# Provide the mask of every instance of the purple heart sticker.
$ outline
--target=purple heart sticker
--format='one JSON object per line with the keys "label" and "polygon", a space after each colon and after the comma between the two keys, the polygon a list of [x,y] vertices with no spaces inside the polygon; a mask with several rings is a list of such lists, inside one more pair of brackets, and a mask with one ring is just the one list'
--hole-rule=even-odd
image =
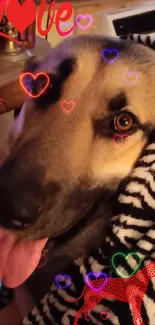
{"label": "purple heart sticker", "polygon": [[[86,30],[88,28],[89,28],[93,21],[93,17],[92,16],[87,14],[88,15],[79,15],[81,14],[77,15],[76,20],[76,22],[81,29]],[[89,19],[88,24],[86,26],[82,26],[80,22],[79,21],[80,18],[84,19],[82,20]]]}
{"label": "purple heart sticker", "polygon": [[123,75],[124,80],[129,84],[132,85],[136,82],[139,76],[138,72],[125,72]]}
{"label": "purple heart sticker", "polygon": [[[112,50],[108,49],[104,49],[102,52],[102,56],[105,61],[110,64],[113,64],[111,63],[115,62],[119,55],[119,53],[117,49],[110,49]],[[114,55],[114,58],[110,60],[109,59],[109,55],[112,56],[110,55]]]}
{"label": "purple heart sticker", "polygon": [[[107,275],[106,274],[106,273],[101,272],[99,273],[90,273],[86,275],[86,282],[89,287],[93,290],[97,292],[98,291],[104,288],[107,283],[108,279]],[[100,284],[98,288],[94,287],[91,283],[90,277],[92,277],[93,276],[96,280],[100,278],[98,277],[104,277],[104,282],[100,280]]]}
{"label": "purple heart sticker", "polygon": [[[55,277],[55,281],[56,283],[59,288],[64,289],[70,286],[71,282],[71,277],[68,275],[62,275],[60,274]],[[60,284],[60,282],[65,282],[64,284]]]}

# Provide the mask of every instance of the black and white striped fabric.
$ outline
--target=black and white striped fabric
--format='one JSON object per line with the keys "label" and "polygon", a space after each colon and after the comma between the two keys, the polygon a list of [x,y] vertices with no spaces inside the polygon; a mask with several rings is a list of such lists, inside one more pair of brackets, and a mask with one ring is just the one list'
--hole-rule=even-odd
{"label": "black and white striped fabric", "polygon": [[[112,278],[118,277],[112,265],[111,261],[112,255],[118,252],[122,252],[126,255],[132,252],[138,253],[142,260],[141,269],[150,262],[155,260],[155,131],[150,135],[148,143],[127,181],[125,181],[117,198],[117,202],[111,222],[108,229],[107,234],[102,246],[93,250],[87,258],[81,258],[77,260],[64,270],[62,274],[68,274],[72,277],[72,282],[70,286],[63,290],[57,287],[54,281],[49,291],[44,297],[22,322],[22,324],[27,325],[37,324],[42,325],[51,325],[55,324],[62,325],[73,325],[76,313],[80,309],[83,304],[83,300],[72,302],[68,302],[69,299],[76,298],[80,296],[85,285],[85,277],[90,272],[98,273],[102,271]],[[111,325],[140,325],[133,322],[131,306],[126,303],[109,299],[103,299],[89,314],[89,323],[82,315],[78,322],[79,325],[84,325],[89,324],[100,325],[104,324]],[[141,316],[145,325],[155,325],[155,277],[150,282],[143,300]],[[119,264],[119,269],[123,274],[130,275],[138,264],[137,257],[133,255],[126,260],[121,260]],[[100,313],[105,311],[110,311],[108,320],[102,320]]]}

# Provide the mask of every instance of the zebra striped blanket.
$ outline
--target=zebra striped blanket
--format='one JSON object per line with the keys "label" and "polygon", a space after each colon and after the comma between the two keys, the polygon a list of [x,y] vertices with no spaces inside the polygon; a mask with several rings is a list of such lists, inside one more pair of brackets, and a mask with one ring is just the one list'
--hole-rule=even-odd
{"label": "zebra striped blanket", "polygon": [[[150,135],[148,143],[127,181],[124,182],[123,187],[117,198],[117,204],[115,207],[115,212],[108,229],[107,234],[102,246],[92,251],[89,257],[77,259],[74,263],[64,270],[63,274],[69,274],[72,280],[70,285],[64,289],[59,288],[54,281],[50,290],[38,304],[21,323],[27,325],[33,324],[46,325],[58,324],[59,325],[78,325],[93,324],[100,325],[104,324],[111,325],[155,325],[155,211],[155,131]],[[104,272],[108,277],[108,281],[102,289],[102,300],[100,291],[90,290],[86,284],[86,275],[93,273],[99,273]],[[132,304],[133,299],[135,302],[136,308],[140,307],[140,317],[135,318],[133,313]],[[153,265],[152,278],[150,275],[148,269],[148,265]],[[108,285],[110,286],[114,293],[106,295]],[[141,261],[140,269],[136,274],[135,270],[139,268],[139,257]],[[114,254],[117,261],[116,267],[114,267]],[[121,255],[116,257],[116,253],[123,253],[126,258]],[[123,297],[116,301],[115,296]],[[67,284],[67,278],[61,280]],[[112,287],[112,283],[115,283],[116,288]],[[89,301],[84,298],[89,295]],[[136,279],[134,285],[133,278]],[[130,282],[130,286],[125,285]],[[142,292],[144,286],[146,290]],[[84,288],[86,289],[81,296]],[[154,264],[148,264],[153,262]],[[80,297],[80,299],[74,299]]]}

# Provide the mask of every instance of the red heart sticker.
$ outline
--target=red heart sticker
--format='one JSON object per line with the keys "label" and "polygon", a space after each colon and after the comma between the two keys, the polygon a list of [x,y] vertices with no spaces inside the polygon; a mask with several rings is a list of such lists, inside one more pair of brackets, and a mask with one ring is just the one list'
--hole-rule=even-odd
{"label": "red heart sticker", "polygon": [[[129,136],[128,134],[121,135],[119,134],[115,134],[113,138],[113,141],[116,146],[120,149],[124,149],[126,145],[126,143],[121,143],[123,138],[125,138]],[[116,138],[120,138],[121,140],[118,144],[117,140],[116,142]]]}
{"label": "red heart sticker", "polygon": [[[50,80],[48,74],[42,72],[38,73],[35,75],[33,75],[33,74],[29,72],[27,72],[23,73],[20,77],[20,83],[25,92],[31,97],[33,98],[37,98],[38,97],[45,91],[49,84]],[[32,95],[29,90],[25,87],[24,83],[24,79],[26,76],[30,76],[34,79],[37,79],[37,77],[42,76],[46,79],[46,83],[45,85],[40,91],[37,95]]]}
{"label": "red heart sticker", "polygon": [[41,257],[39,263],[37,267],[40,268],[41,268],[46,264],[47,260],[47,259],[46,255],[42,254],[41,253]]}
{"label": "red heart sticker", "polygon": [[34,258],[34,260],[32,260],[32,263],[36,263],[36,258],[38,260],[37,264],[37,268],[41,268],[46,264],[47,260],[47,256],[45,254],[41,253],[41,255],[37,253],[35,253],[32,258]]}
{"label": "red heart sticker", "polygon": [[17,1],[19,0],[10,0],[7,5],[6,14],[8,19],[16,28],[20,33],[23,33],[26,28],[33,23],[36,18],[37,9],[35,4],[33,0],[26,0],[22,5]]}
{"label": "red heart sticker", "polygon": [[75,102],[73,101],[62,101],[61,104],[61,108],[62,108],[64,112],[69,113],[73,110],[75,106]]}
{"label": "red heart sticker", "polygon": [[109,312],[101,312],[100,315],[102,319],[103,320],[107,320],[109,317]]}

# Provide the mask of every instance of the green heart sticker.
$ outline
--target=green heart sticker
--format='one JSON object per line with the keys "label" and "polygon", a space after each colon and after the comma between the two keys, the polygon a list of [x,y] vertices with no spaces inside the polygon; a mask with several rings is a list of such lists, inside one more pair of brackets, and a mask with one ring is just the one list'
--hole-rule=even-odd
{"label": "green heart sticker", "polygon": [[[128,278],[133,275],[137,272],[140,266],[142,261],[140,256],[136,253],[130,253],[127,255],[124,254],[120,252],[117,253],[112,256],[112,257],[111,261],[114,268],[117,274],[124,278]],[[137,268],[129,275],[127,276],[122,274],[118,269],[115,264],[115,261],[113,261],[117,258],[115,257],[122,256],[127,260],[129,256],[133,255],[131,256],[136,255],[138,257],[139,261]]]}

